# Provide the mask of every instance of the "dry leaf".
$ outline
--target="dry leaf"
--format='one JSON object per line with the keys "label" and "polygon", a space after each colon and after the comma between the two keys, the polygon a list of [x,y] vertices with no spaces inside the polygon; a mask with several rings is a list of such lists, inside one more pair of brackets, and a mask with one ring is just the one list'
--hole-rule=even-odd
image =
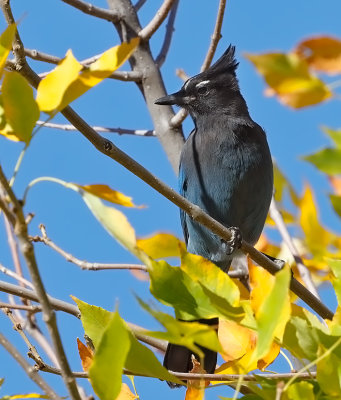
{"label": "dry leaf", "polygon": [[81,359],[82,367],[85,372],[87,372],[91,366],[93,359],[93,351],[87,346],[81,342],[79,338],[77,338],[77,342],[79,355]]}

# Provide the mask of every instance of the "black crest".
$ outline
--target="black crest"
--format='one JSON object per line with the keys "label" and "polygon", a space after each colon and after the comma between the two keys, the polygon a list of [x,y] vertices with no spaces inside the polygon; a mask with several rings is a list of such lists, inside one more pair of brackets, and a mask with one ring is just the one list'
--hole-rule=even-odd
{"label": "black crest", "polygon": [[211,75],[212,74],[217,75],[221,73],[230,73],[234,75],[235,75],[236,68],[238,67],[239,63],[236,61],[235,56],[235,46],[229,45],[229,46],[220,58],[206,71],[207,75]]}

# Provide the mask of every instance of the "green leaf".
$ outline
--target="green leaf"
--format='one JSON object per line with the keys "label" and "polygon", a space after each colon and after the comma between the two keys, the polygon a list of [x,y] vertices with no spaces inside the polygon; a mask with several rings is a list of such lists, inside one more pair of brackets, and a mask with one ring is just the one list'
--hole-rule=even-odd
{"label": "green leaf", "polygon": [[304,157],[303,159],[312,163],[316,167],[323,172],[332,175],[341,173],[341,148],[325,148],[315,153]]}
{"label": "green leaf", "polygon": [[322,127],[323,132],[329,136],[333,141],[337,148],[341,148],[341,129],[337,130],[334,130],[327,127]]}
{"label": "green leaf", "polygon": [[[321,388],[326,394],[335,398],[340,398],[341,394],[340,378],[341,378],[340,372],[340,368],[341,360],[336,354],[332,352],[317,362],[317,380]],[[328,350],[320,343],[319,350],[319,357]]]}
{"label": "green leaf", "polygon": [[6,121],[11,127],[14,135],[20,140],[26,143],[30,141],[35,124],[39,117],[39,110],[33,96],[33,91],[26,79],[16,72],[6,72],[3,80],[2,91],[2,98]]}
{"label": "green leaf", "polygon": [[211,292],[224,299],[233,306],[239,304],[240,293],[238,287],[227,274],[210,261],[200,256],[188,253],[186,251],[182,251],[181,256],[181,269],[195,281],[200,283],[200,284]]}
{"label": "green leaf", "polygon": [[319,341],[319,339],[315,329],[310,326],[309,325],[306,320],[298,317],[294,317],[290,319],[290,323],[294,325],[297,342],[299,346],[308,360],[312,360],[316,359]]}
{"label": "green leaf", "polygon": [[286,266],[275,275],[275,282],[270,294],[264,294],[265,298],[256,315],[258,330],[258,339],[255,352],[253,354],[253,361],[263,357],[267,354],[274,339],[277,327],[281,324],[283,324],[283,320],[288,320],[290,315],[290,309],[288,309],[288,292],[291,274],[288,266]]}
{"label": "green leaf", "polygon": [[5,65],[8,56],[12,48],[12,44],[15,36],[16,28],[16,24],[14,23],[9,25],[1,35],[0,38],[0,77],[1,79],[3,69]]}
{"label": "green leaf", "polygon": [[100,307],[94,306],[84,302],[80,300],[73,296],[71,296],[76,303],[81,313],[81,321],[86,335],[90,337],[96,349],[97,349],[100,343],[103,333],[112,317],[112,313]]}
{"label": "green leaf", "polygon": [[314,388],[313,384],[310,383],[305,381],[300,381],[302,382],[295,383],[289,386],[287,393],[290,400],[314,400],[315,398],[314,392]]}
{"label": "green leaf", "polygon": [[139,304],[159,322],[168,332],[159,332],[143,331],[143,334],[149,336],[166,340],[172,343],[185,346],[201,357],[203,356],[202,351],[196,346],[199,345],[205,347],[217,352],[221,352],[221,346],[218,339],[217,333],[214,328],[212,328],[207,325],[195,321],[191,322],[186,322],[180,321],[168,314],[153,309],[139,298],[137,297]]}
{"label": "green leaf", "polygon": [[333,207],[336,213],[341,217],[341,196],[333,195],[329,195],[329,197],[331,201]]}
{"label": "green leaf", "polygon": [[182,382],[167,371],[167,369],[163,367],[152,351],[138,341],[133,334],[129,330],[130,348],[126,359],[125,368],[134,373],[169,381],[179,384],[182,384]]}
{"label": "green leaf", "polygon": [[96,349],[95,355],[91,366],[89,370],[89,377],[94,390],[101,400],[112,400],[116,398],[120,392],[122,381],[122,372],[130,346],[129,334],[125,325],[116,311],[112,316],[102,335],[99,345]]}

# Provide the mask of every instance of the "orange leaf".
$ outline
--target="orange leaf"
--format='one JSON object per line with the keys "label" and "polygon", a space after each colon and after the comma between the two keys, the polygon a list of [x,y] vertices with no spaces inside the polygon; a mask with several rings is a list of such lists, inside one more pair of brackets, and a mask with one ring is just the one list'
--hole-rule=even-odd
{"label": "orange leaf", "polygon": [[319,79],[310,73],[307,62],[294,53],[268,53],[259,55],[247,54],[246,57],[252,62],[271,89],[270,94],[276,94],[281,102],[294,108],[299,108],[319,103],[331,97],[332,93],[326,85]]}
{"label": "orange leaf", "polygon": [[121,205],[127,207],[138,207],[132,202],[132,198],[127,196],[122,193],[112,189],[107,185],[103,184],[81,185],[75,184],[79,187],[87,192],[92,194],[102,199],[112,203]]}
{"label": "orange leaf", "polygon": [[260,370],[264,371],[267,366],[271,364],[277,357],[280,351],[280,347],[277,343],[273,342],[271,347],[269,353],[257,362],[257,366]]}
{"label": "orange leaf", "polygon": [[233,321],[229,320],[224,320],[220,319],[219,322],[218,337],[223,349],[222,356],[225,361],[231,361],[239,359],[245,355],[246,353],[251,351],[255,348],[256,342],[256,332],[244,327],[237,323]]}
{"label": "orange leaf", "polygon": [[[188,386],[186,392],[185,400],[203,400],[204,398],[204,392],[205,386],[206,386],[210,385],[208,381],[198,380],[189,380],[187,383]],[[192,358],[193,367],[190,372],[190,373],[194,373],[201,374],[206,373],[206,372],[201,365],[201,364],[193,355]]]}
{"label": "orange leaf", "polygon": [[328,177],[330,183],[334,190],[334,192],[336,195],[341,196],[341,177],[333,175]]}
{"label": "orange leaf", "polygon": [[93,359],[93,353],[91,349],[88,346],[84,345],[77,337],[77,343],[78,347],[79,355],[81,359],[82,367],[85,372],[87,372],[91,366]]}
{"label": "orange leaf", "polygon": [[204,398],[204,391],[205,390],[194,387],[191,386],[187,388],[186,393],[185,400],[203,400]]}
{"label": "orange leaf", "polygon": [[130,389],[127,384],[123,383],[122,382],[121,390],[116,400],[133,400],[138,399],[138,396],[132,393]]}
{"label": "orange leaf", "polygon": [[303,41],[298,44],[295,51],[302,58],[313,68],[331,75],[340,74],[341,72],[341,40],[339,39],[327,36],[320,36],[312,38]]}

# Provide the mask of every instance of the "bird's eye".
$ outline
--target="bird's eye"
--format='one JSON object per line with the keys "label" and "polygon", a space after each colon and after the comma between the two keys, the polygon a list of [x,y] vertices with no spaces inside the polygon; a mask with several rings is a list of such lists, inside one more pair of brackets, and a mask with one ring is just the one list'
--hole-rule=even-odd
{"label": "bird's eye", "polygon": [[197,89],[198,94],[203,95],[207,93],[208,89],[206,86],[202,86]]}

